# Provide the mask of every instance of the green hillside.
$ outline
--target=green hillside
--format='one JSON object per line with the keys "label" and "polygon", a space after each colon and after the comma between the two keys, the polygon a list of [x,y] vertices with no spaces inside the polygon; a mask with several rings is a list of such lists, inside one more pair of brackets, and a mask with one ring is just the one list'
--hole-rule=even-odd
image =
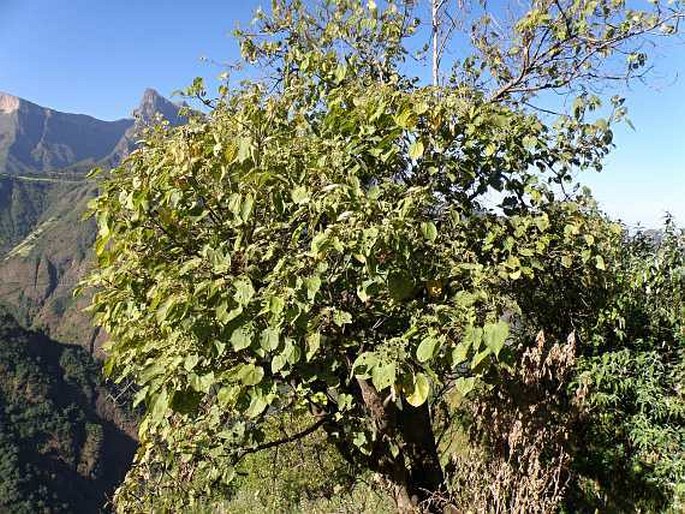
{"label": "green hillside", "polygon": [[17,177],[5,177],[0,184],[0,194],[7,193],[0,203],[0,238],[4,243],[4,251],[0,256],[0,297],[23,325],[38,328],[57,340],[80,344],[92,348],[96,335],[87,318],[81,311],[83,305],[73,298],[73,288],[88,266],[89,252],[94,236],[93,223],[81,220],[87,203],[97,190],[94,184],[84,181],[77,182],[28,180]]}
{"label": "green hillside", "polygon": [[25,330],[4,309],[0,309],[0,511],[16,513],[60,512],[96,512],[102,508],[127,469],[135,449],[135,441],[114,423],[125,419],[111,407],[107,408],[106,393],[100,380],[96,362],[81,348],[57,343],[38,333]]}

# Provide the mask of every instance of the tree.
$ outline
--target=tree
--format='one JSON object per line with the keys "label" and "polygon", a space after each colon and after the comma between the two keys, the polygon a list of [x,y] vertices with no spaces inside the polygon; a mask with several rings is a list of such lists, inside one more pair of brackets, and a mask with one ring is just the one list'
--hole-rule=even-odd
{"label": "tree", "polygon": [[[224,85],[209,114],[193,116],[184,128],[151,128],[141,146],[103,182],[101,195],[91,208],[98,221],[97,270],[86,283],[96,288],[91,310],[110,336],[106,372],[139,385],[136,403],[144,402],[147,411],[140,427],[141,449],[127,484],[152,474],[167,476],[186,491],[187,502],[230,482],[244,456],[291,442],[321,429],[349,463],[379,473],[393,488],[399,511],[412,512],[419,502],[429,503],[444,489],[449,465],[442,461],[435,437],[442,429],[439,411],[455,394],[463,398],[494,386],[543,329],[547,339],[564,342],[574,329],[574,301],[591,297],[579,287],[566,290],[555,311],[543,315],[530,289],[543,283],[552,298],[555,285],[547,282],[551,270],[566,273],[577,284],[603,288],[609,276],[606,262],[621,231],[602,219],[585,196],[567,192],[574,169],[599,168],[612,143],[611,126],[626,115],[621,99],[613,97],[607,118],[590,119],[601,102],[592,92],[611,78],[630,78],[644,67],[640,36],[675,32],[681,12],[656,2],[648,11],[635,11],[614,0],[583,2],[535,0],[513,20],[505,34],[495,31],[492,13],[472,11],[471,54],[456,62],[444,86],[425,86],[405,71],[409,40],[424,37],[412,0],[383,3],[331,0],[313,7],[305,2],[277,0],[269,13],[258,12],[254,32],[238,32],[245,62],[254,65],[266,75],[231,90]],[[311,412],[313,424],[279,439],[264,438],[268,419],[299,408]],[[569,112],[556,117],[531,105],[536,96],[546,90],[578,94]],[[206,99],[200,82],[190,91]]]}

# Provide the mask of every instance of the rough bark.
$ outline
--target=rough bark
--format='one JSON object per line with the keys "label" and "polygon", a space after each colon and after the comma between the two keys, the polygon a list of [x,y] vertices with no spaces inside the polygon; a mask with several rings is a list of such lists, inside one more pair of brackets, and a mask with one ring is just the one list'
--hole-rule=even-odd
{"label": "rough bark", "polygon": [[[378,432],[379,438],[369,461],[371,468],[380,473],[393,485],[398,512],[405,514],[416,512],[418,505],[440,489],[444,476],[440,464],[432,428],[428,404],[415,408],[405,403],[400,411],[393,402],[385,402],[373,386],[364,380],[358,380],[363,400]],[[387,443],[390,439],[400,448],[398,455],[392,456]]]}

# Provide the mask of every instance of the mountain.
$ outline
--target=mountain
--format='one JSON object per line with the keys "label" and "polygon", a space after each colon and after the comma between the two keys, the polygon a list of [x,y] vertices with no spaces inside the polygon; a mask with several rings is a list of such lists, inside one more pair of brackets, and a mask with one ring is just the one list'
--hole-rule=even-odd
{"label": "mountain", "polygon": [[181,125],[185,122],[185,118],[180,115],[179,108],[184,106],[184,104],[180,105],[173,103],[161,95],[154,89],[148,88],[145,91],[138,107],[134,112],[134,117],[147,123],[151,122],[159,115],[173,126]]}
{"label": "mountain", "polygon": [[102,121],[86,115],[64,113],[43,107],[11,95],[0,93],[0,172],[12,175],[53,172],[80,165],[84,167],[91,166],[108,157],[113,151],[126,132],[135,122],[131,119],[124,119],[110,122]]}
{"label": "mountain", "polygon": [[158,113],[173,125],[184,122],[179,113],[179,106],[166,99],[153,89],[148,89],[144,93],[139,106],[134,112],[134,117],[112,121],[102,121],[87,115],[65,113],[41,106],[9,94],[0,92],[0,173],[12,175],[32,174],[83,173],[97,165],[117,164],[132,147],[135,132],[141,123],[150,123]]}
{"label": "mountain", "polygon": [[84,176],[94,165],[107,168],[118,164],[134,147],[139,130],[160,116],[175,126],[185,121],[179,114],[180,106],[171,102],[152,89],[147,89],[132,117],[115,121],[102,121],[86,115],[59,112],[5,93],[0,93],[0,302],[8,306],[23,325],[39,330],[58,340],[82,345],[93,353],[97,353],[99,332],[92,327],[82,309],[87,302],[87,298],[73,299],[72,289],[88,269],[95,232],[94,222],[82,219],[88,202],[97,192],[97,184]]}

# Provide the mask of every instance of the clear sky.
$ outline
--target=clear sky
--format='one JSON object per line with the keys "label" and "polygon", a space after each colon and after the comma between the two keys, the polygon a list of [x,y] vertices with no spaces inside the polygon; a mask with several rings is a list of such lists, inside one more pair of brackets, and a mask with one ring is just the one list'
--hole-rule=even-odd
{"label": "clear sky", "polygon": [[[189,2],[174,0],[0,0],[0,90],[62,111],[86,113],[104,119],[115,119],[129,115],[147,87],[155,88],[165,95],[188,85],[193,77],[200,75],[212,80],[223,70],[219,65],[201,61],[202,56],[214,61],[235,61],[238,49],[229,34],[236,24],[247,25],[259,0],[197,0]],[[602,206],[612,215],[632,225],[658,226],[665,211],[673,213],[681,224],[685,225],[685,70],[685,44],[672,42],[658,48],[654,57],[655,72],[649,86],[637,85],[623,92],[628,98],[631,118],[637,130],[622,128],[617,131],[615,140],[617,147],[601,174],[589,173],[578,177],[592,187]]]}

